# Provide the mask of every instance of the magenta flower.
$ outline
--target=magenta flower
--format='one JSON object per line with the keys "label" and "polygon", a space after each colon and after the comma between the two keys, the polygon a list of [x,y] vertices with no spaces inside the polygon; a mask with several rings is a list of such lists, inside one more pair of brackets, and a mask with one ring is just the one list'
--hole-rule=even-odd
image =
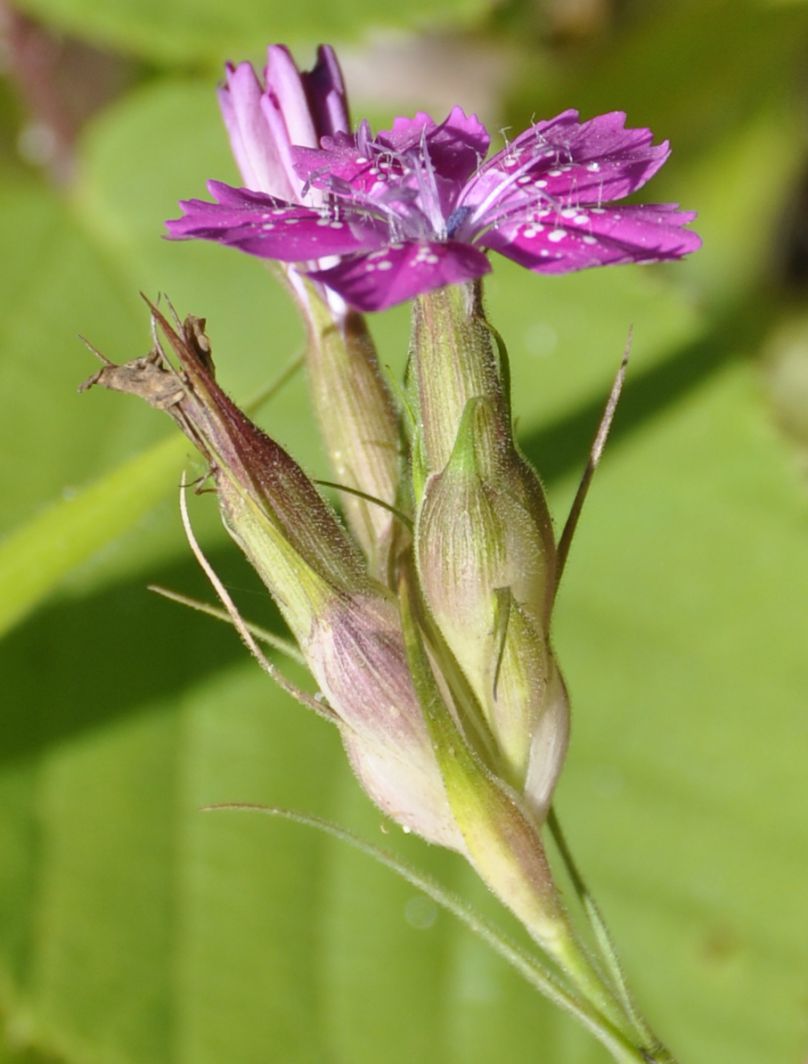
{"label": "magenta flower", "polygon": [[320,147],[296,146],[290,156],[301,184],[298,202],[262,190],[236,189],[218,182],[208,183],[216,202],[183,201],[184,217],[167,223],[171,236],[214,240],[258,256],[293,263],[361,310],[379,310],[441,286],[477,278],[491,270],[485,253],[492,249],[539,273],[563,273],[595,266],[677,259],[701,246],[699,236],[683,227],[696,216],[671,204],[616,206],[612,204],[636,191],[662,166],[670,153],[667,142],[654,146],[649,129],[625,129],[625,114],[616,111],[581,123],[575,110],[533,125],[486,162],[490,138],[483,124],[456,107],[440,125],[421,112],[414,118],[396,118],[392,128],[373,137],[366,122],[353,135],[339,130],[322,138]]}

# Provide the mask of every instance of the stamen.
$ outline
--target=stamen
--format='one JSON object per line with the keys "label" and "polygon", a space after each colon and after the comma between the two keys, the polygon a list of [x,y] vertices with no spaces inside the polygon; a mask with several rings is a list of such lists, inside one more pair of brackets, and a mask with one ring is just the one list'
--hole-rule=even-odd
{"label": "stamen", "polygon": [[[485,215],[492,204],[502,197],[509,187],[515,184],[521,176],[538,163],[534,155],[530,155],[528,159],[511,174],[504,175],[502,181],[494,187],[482,203],[473,208],[472,218],[468,225],[472,226]],[[539,193],[539,197],[546,196],[543,193]],[[486,173],[485,167],[481,173]],[[473,188],[473,184],[467,188]]]}
{"label": "stamen", "polygon": [[[414,170],[421,194],[421,205],[431,225],[432,233],[440,240],[446,240],[446,225],[441,208],[436,176],[429,153],[426,131],[425,126],[421,132],[420,157],[416,156]],[[418,162],[423,162],[423,168],[418,166]]]}

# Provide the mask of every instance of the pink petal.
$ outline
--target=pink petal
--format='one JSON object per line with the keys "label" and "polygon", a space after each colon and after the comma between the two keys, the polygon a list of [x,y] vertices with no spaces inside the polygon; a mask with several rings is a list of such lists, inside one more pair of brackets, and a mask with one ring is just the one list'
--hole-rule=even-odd
{"label": "pink petal", "polygon": [[272,144],[278,160],[277,174],[273,187],[272,194],[293,202],[300,202],[302,197],[302,183],[296,171],[293,154],[294,150],[287,127],[285,115],[279,105],[275,96],[267,92],[262,95],[260,103],[262,115],[267,132],[266,137]]}
{"label": "pink petal", "polygon": [[235,189],[217,182],[211,182],[210,186],[219,203],[196,200],[182,201],[181,206],[185,213],[183,217],[166,223],[171,236],[178,238],[202,238],[233,246],[257,256],[289,262],[309,261],[374,248],[382,239],[367,231],[361,235],[355,234],[349,223],[299,205],[289,204],[253,191]]}
{"label": "pink petal", "polygon": [[226,85],[219,92],[220,105],[235,156],[245,184],[249,187],[292,202],[300,200],[302,183],[295,170],[292,154],[292,143],[314,149],[319,147],[320,137],[348,129],[347,103],[340,69],[332,48],[319,48],[317,64],[311,72],[299,72],[288,49],[278,44],[268,48],[268,59],[265,71],[266,89],[262,87],[249,63],[227,68]]}
{"label": "pink petal", "polygon": [[337,133],[333,138],[324,139],[324,148],[315,150],[295,147],[292,154],[297,175],[316,189],[329,191],[346,196],[371,197],[375,194],[383,194],[389,183],[395,185],[403,176],[404,172],[401,162],[390,157],[373,158],[358,146],[356,137]]}
{"label": "pink petal", "polygon": [[436,173],[452,181],[463,182],[481,163],[488,151],[490,140],[487,130],[475,115],[466,115],[460,106],[455,106],[445,120],[438,125],[427,113],[419,112],[413,119],[401,117],[395,119],[391,130],[381,132],[376,139],[380,142],[389,145],[395,152],[420,151],[424,145]]}
{"label": "pink petal", "polygon": [[388,130],[380,131],[375,139],[381,142],[397,152],[403,152],[418,146],[425,135],[433,131],[437,125],[432,117],[424,112],[417,112],[414,117],[400,116],[395,118],[392,127]]}
{"label": "pink petal", "polygon": [[480,166],[488,151],[490,144],[490,138],[487,130],[475,115],[468,115],[456,105],[444,121],[428,139],[428,152],[437,172],[451,180],[464,181]]}
{"label": "pink petal", "polygon": [[290,201],[250,188],[237,188],[216,180],[211,180],[207,182],[208,190],[215,200],[220,204],[237,208],[247,208],[253,206],[261,208],[272,207],[272,208],[290,205]]}
{"label": "pink petal", "polygon": [[283,118],[287,135],[287,143],[316,147],[319,141],[310,110],[301,75],[288,49],[280,45],[269,45],[267,52],[267,62],[265,70],[265,81],[267,97]]}
{"label": "pink petal", "polygon": [[492,158],[471,181],[462,199],[463,204],[474,208],[478,224],[490,224],[541,203],[560,207],[596,205],[622,198],[641,187],[663,165],[669,154],[667,141],[654,146],[649,129],[625,129],[625,114],[615,111],[580,124],[577,111],[567,111],[549,121],[537,123],[524,132],[507,148]]}
{"label": "pink petal", "polygon": [[312,272],[310,276],[338,292],[349,304],[362,311],[381,310],[427,291],[479,277],[490,271],[490,266],[484,254],[467,244],[451,241],[444,243],[417,243],[393,244],[368,254],[355,255],[328,269]]}
{"label": "pink petal", "polygon": [[245,184],[250,187],[273,195],[286,196],[290,191],[274,140],[270,135],[261,108],[262,90],[252,66],[248,63],[242,63],[235,68],[228,66],[225,86],[219,90],[218,96],[222,113],[229,136],[233,153]]}
{"label": "pink petal", "polygon": [[533,271],[543,273],[563,273],[601,265],[653,262],[680,258],[699,249],[701,241],[697,234],[682,227],[695,218],[694,212],[679,211],[676,205],[664,204],[610,208],[548,209],[539,212],[533,221],[516,223],[491,230],[479,239],[479,243],[508,257]]}
{"label": "pink petal", "polygon": [[338,132],[348,132],[350,128],[346,92],[341,69],[334,51],[330,46],[319,46],[317,53],[317,62],[310,72],[303,71],[301,76],[316,129],[318,140],[324,136],[332,136]]}
{"label": "pink petal", "polygon": [[346,196],[353,195],[375,198],[386,194],[388,188],[397,189],[403,185],[411,185],[416,192],[419,186],[414,176],[415,155],[423,159],[425,154],[437,177],[442,203],[454,203],[464,181],[480,164],[488,149],[489,139],[486,129],[475,116],[468,116],[456,106],[443,123],[438,126],[428,114],[420,112],[413,118],[397,117],[391,129],[373,138],[367,123],[363,123],[355,137],[337,135],[325,141],[318,152],[301,148],[293,151],[297,175],[317,189],[326,189]]}

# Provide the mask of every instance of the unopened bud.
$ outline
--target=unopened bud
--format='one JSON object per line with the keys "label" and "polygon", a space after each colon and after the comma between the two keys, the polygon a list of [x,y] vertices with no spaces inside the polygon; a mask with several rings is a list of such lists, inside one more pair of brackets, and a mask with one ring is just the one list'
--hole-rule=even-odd
{"label": "unopened bud", "polygon": [[318,617],[304,652],[309,666],[329,703],[343,721],[342,736],[351,764],[367,793],[394,820],[430,841],[464,852],[464,841],[447,799],[438,762],[409,671],[398,614],[394,599],[377,595],[356,596],[350,600],[336,600]]}
{"label": "unopened bud", "polygon": [[154,319],[168,339],[181,365],[177,372],[158,346],[146,357],[120,367],[109,362],[88,382],[137,395],[171,415],[209,462],[224,522],[277,602],[340,729],[353,768],[371,798],[399,824],[433,842],[465,852],[465,844],[446,797],[441,773],[408,669],[398,611],[391,593],[368,575],[366,565],[329,507],[294,460],[236,407],[215,382],[210,349],[201,319],[187,318],[179,333],[152,307]]}
{"label": "unopened bud", "polygon": [[466,856],[493,892],[525,925],[538,942],[553,953],[566,933],[565,921],[535,818],[530,810],[499,773],[493,773],[469,744],[455,717],[449,710],[422,638],[418,618],[418,603],[405,572],[400,582],[399,596],[406,651],[415,688],[427,723],[451,810],[465,845]]}
{"label": "unopened bud", "polygon": [[209,462],[224,522],[272,594],[297,639],[305,640],[321,608],[336,595],[362,591],[370,585],[363,560],[334,514],[296,462],[237,408],[215,381],[210,347],[202,320],[188,316],[178,333],[153,306],[152,316],[168,340],[181,366],[175,371],[158,345],[148,356],[122,366],[108,364],[87,383],[136,394],[170,415]]}
{"label": "unopened bud", "polygon": [[511,423],[506,352],[485,319],[476,286],[454,286],[419,298],[414,315],[412,352],[419,418],[412,465],[417,503],[415,549],[421,591],[441,633],[471,687],[497,747],[498,773],[526,798],[537,817],[544,817],[564,757],[568,735],[568,709],[564,688],[549,645],[549,619],[555,592],[556,551],[546,498],[537,477],[516,447]]}
{"label": "unopened bud", "polygon": [[[417,520],[415,541],[420,584],[438,627],[470,683],[498,745],[506,778],[521,790],[527,785],[535,735],[547,710],[550,682],[556,671],[546,633],[548,599],[552,589],[554,550],[544,498],[532,486],[526,469],[489,400],[480,398],[468,401],[453,450],[444,469],[428,478]],[[566,741],[556,745],[551,775],[554,781],[563,758]]]}

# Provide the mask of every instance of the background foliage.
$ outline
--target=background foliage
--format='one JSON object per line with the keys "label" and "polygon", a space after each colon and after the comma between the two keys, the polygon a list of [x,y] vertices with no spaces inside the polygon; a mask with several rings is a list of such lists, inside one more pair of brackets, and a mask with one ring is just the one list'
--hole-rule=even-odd
{"label": "background foliage", "polygon": [[[0,225],[2,229],[0,348],[2,716],[0,744],[0,1060],[31,1064],[372,1064],[483,1064],[497,1059],[598,1064],[603,1051],[544,1004],[473,937],[387,872],[330,840],[263,818],[198,812],[208,802],[238,800],[286,805],[333,818],[404,854],[489,912],[493,907],[459,862],[393,830],[358,792],[333,733],[275,692],[224,627],[148,594],[150,581],[208,597],[182,537],[175,500],[181,468],[200,469],[160,416],[119,395],[76,396],[75,385],[95,369],[78,332],[119,361],[145,352],[150,340],[138,290],[169,293],[179,311],[207,315],[222,382],[240,400],[257,393],[300,349],[295,315],[259,264],[218,247],[161,241],[161,223],[209,177],[235,178],[213,93],[224,58],[258,57],[266,41],[291,40],[304,62],[320,38],[342,46],[357,114],[384,121],[398,110],[465,102],[497,129],[576,105],[587,115],[618,107],[673,141],[674,154],[652,193],[699,209],[705,250],[685,264],[539,279],[499,261],[488,285],[490,315],[510,344],[521,440],[543,475],[561,521],[630,323],[635,337],[630,383],[575,546],[560,601],[555,640],[574,697],[574,740],[557,807],[609,918],[646,1012],[684,1062],[801,1064],[808,1056],[808,831],[806,827],[808,526],[804,454],[808,433],[808,324],[802,304],[808,265],[805,113],[808,6],[759,0],[508,0],[496,7],[469,0],[405,5],[406,15],[372,1],[200,0],[26,0],[4,14],[7,78],[0,95]],[[198,535],[250,618],[279,623],[218,524],[210,495],[193,503]],[[263,409],[259,420],[315,474],[324,475],[300,375]],[[400,370],[406,348],[407,314],[399,309],[373,320],[384,359]]]}

